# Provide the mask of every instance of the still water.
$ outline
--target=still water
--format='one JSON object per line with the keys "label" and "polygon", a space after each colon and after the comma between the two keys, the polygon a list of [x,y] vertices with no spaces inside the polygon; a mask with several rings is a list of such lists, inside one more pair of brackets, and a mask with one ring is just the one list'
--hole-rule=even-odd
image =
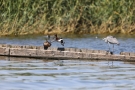
{"label": "still water", "polygon": [[[3,90],[135,90],[135,64],[133,63],[118,61],[109,61],[83,60],[51,60],[45,59],[15,58],[11,57],[9,58],[0,56],[0,89]],[[65,41],[65,47],[85,48],[103,50],[108,50],[108,47],[106,43],[101,39],[107,35],[78,35],[74,36],[70,35],[66,35],[68,36],[63,36]],[[7,44],[29,45],[43,46],[42,45],[45,39],[45,36],[37,36],[29,35],[31,36],[9,37],[0,37],[0,43]],[[126,51],[133,52],[135,51],[135,41],[134,43],[135,36],[131,36],[115,35],[120,43],[120,46],[115,45],[115,53],[117,54],[122,51]],[[57,42],[52,43],[52,47],[63,47]]]}

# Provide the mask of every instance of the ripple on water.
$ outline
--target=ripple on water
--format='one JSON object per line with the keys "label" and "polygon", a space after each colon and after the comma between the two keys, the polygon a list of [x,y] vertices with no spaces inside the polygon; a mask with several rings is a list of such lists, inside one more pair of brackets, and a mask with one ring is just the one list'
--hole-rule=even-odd
{"label": "ripple on water", "polygon": [[63,60],[63,66],[57,65],[56,63],[60,61],[58,60],[27,60],[27,59],[22,61],[16,60],[7,61],[5,60],[0,60],[0,85],[2,90],[19,90],[17,89],[26,90],[26,89],[33,90],[45,90],[43,89],[50,90],[91,90],[89,89],[96,90],[112,90],[116,89],[118,90],[122,89],[123,90],[131,89],[135,89],[135,80],[134,82],[135,77],[134,72],[135,74],[135,66],[132,64],[127,63],[118,61],[109,62],[107,61],[98,61],[78,60]]}

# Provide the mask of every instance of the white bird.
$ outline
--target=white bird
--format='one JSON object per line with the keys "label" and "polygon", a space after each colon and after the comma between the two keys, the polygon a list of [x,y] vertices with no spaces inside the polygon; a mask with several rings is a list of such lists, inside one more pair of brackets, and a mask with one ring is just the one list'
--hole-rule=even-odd
{"label": "white bird", "polygon": [[54,41],[60,42],[63,47],[65,43],[63,39],[62,38],[58,38],[56,33],[55,36],[55,40]]}
{"label": "white bird", "polygon": [[117,39],[112,36],[107,36],[107,37],[103,39],[107,44],[108,42],[109,50],[110,51],[110,44],[113,44],[113,52],[109,52],[112,54],[113,54],[114,50],[114,44],[120,45],[118,44],[120,44]]}

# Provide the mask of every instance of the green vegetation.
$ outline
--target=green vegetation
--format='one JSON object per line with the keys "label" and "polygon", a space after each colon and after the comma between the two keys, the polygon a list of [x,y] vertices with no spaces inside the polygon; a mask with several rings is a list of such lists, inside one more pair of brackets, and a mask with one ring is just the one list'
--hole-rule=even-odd
{"label": "green vegetation", "polygon": [[37,34],[58,33],[62,33],[60,32],[67,33],[135,33],[135,4],[135,0],[0,0],[0,21],[1,19],[0,26],[0,35],[10,35]]}

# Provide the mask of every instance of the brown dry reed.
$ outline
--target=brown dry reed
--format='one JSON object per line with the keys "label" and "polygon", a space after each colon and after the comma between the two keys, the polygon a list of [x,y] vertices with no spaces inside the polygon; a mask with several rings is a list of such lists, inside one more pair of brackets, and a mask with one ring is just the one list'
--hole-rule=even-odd
{"label": "brown dry reed", "polygon": [[0,21],[1,19],[0,26],[0,35],[14,35],[35,34],[48,34],[55,33],[87,33],[122,33],[126,34],[128,33],[132,34],[135,33],[135,0],[0,0]]}

